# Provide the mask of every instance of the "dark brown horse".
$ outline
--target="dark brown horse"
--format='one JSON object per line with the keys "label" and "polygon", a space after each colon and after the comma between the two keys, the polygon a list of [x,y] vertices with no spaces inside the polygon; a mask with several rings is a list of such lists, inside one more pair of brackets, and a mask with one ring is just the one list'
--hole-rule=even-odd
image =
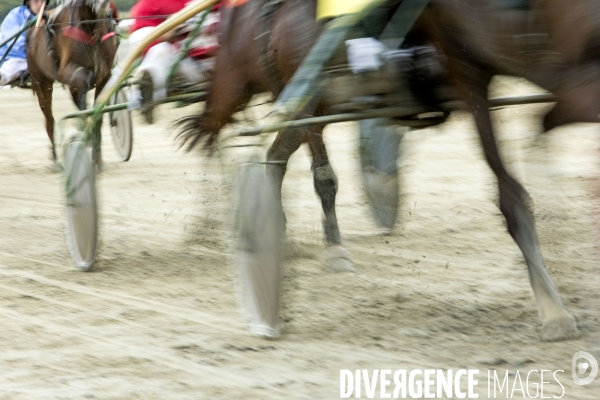
{"label": "dark brown horse", "polygon": [[54,82],[58,81],[68,86],[74,102],[80,111],[87,108],[86,95],[89,90],[96,87],[95,95],[98,95],[110,77],[117,46],[117,41],[107,16],[109,9],[113,12],[108,0],[67,0],[54,10],[49,19],[36,28],[29,31],[27,37],[27,61],[32,80],[32,88],[37,96],[40,107],[45,116],[46,130],[52,145],[52,155],[56,162],[56,154],[54,144],[54,118],[52,112],[52,95]]}
{"label": "dark brown horse", "polygon": [[[576,5],[566,0],[523,1],[519,8],[512,2],[481,0],[432,0],[416,25],[410,40],[435,45],[442,49],[447,59],[451,81],[474,116],[487,161],[498,180],[500,207],[506,219],[509,232],[523,253],[543,324],[542,339],[550,341],[567,339],[577,336],[578,332],[574,319],[566,309],[546,269],[526,191],[505,169],[497,147],[488,105],[488,85],[492,77],[498,74],[522,76],[554,92],[559,97],[556,106],[546,117],[544,122],[547,129],[569,122],[586,121],[598,122],[600,87],[599,41],[598,27],[600,23],[597,2],[585,0]],[[255,0],[224,12],[222,32],[222,45],[215,64],[214,73],[203,114],[185,119],[181,123],[183,130],[180,137],[192,147],[204,138],[209,147],[234,112],[245,105],[253,94],[268,91],[278,95],[299,65],[318,36],[320,29],[315,17],[315,1],[291,0],[282,2],[274,13],[271,32],[261,28],[264,1]],[[285,162],[277,165],[268,165],[268,171],[276,178],[279,194],[288,159],[303,143],[308,143],[313,157],[314,185],[323,205],[325,238],[329,246],[340,246],[341,240],[335,213],[336,177],[329,163],[320,128],[280,132],[268,153],[268,160]],[[321,102],[316,108],[316,115],[328,112],[328,106]],[[265,33],[271,33],[267,46],[260,43]],[[346,257],[341,246],[338,256]]]}
{"label": "dark brown horse", "polygon": [[557,98],[556,106],[544,117],[544,128],[548,130],[564,124],[578,122],[600,122],[600,5],[597,1],[585,0],[574,3],[564,0],[525,1],[526,9],[518,10],[502,7],[502,1],[492,2],[485,0],[433,0],[425,17],[428,29],[447,57],[451,75],[475,120],[486,159],[498,181],[500,208],[506,219],[509,232],[522,251],[528,267],[530,280],[537,301],[540,317],[543,323],[542,339],[550,341],[575,337],[578,332],[574,319],[565,308],[558,292],[547,272],[538,239],[532,212],[528,206],[529,195],[520,183],[507,172],[498,149],[490,116],[488,98],[488,86],[494,76],[500,74],[524,77],[554,93]]}
{"label": "dark brown horse", "polygon": [[[261,15],[263,1],[251,1],[242,6],[225,9],[222,15],[221,46],[217,56],[203,116],[193,116],[182,120],[184,138],[190,141],[189,149],[204,138],[208,139],[208,145],[212,145],[218,134],[234,112],[245,105],[254,94],[270,92],[277,96],[298,67],[320,33],[316,20],[316,1],[284,1],[277,9],[272,19],[266,22],[268,31],[272,30],[271,39],[264,42],[254,41],[255,37],[265,32],[249,21],[264,21]],[[328,250],[326,256],[334,268],[351,268],[349,253],[343,248],[335,210],[335,198],[337,190],[337,178],[330,164],[322,136],[323,127],[305,129],[279,133],[268,153],[268,160],[286,161],[304,143],[308,144],[313,158],[312,165],[315,189],[321,200],[324,213],[323,223]],[[286,164],[268,165],[269,171],[275,179],[276,195],[281,197],[281,185],[286,169]],[[325,104],[320,104],[315,111],[318,116],[327,112]],[[267,61],[263,57],[267,52],[273,56]]]}

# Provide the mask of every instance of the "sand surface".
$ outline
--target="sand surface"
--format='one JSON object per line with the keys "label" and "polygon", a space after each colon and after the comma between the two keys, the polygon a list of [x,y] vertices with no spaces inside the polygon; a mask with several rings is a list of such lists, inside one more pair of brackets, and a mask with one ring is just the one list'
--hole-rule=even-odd
{"label": "sand surface", "polygon": [[[218,158],[209,159],[203,153],[178,151],[166,127],[177,117],[198,111],[198,105],[175,111],[170,105],[160,106],[156,123],[150,127],[134,116],[134,151],[129,163],[117,163],[107,129],[103,141],[105,168],[97,176],[100,222],[98,261],[91,273],[80,272],[71,264],[64,237],[63,175],[52,171],[42,115],[30,90],[0,90],[0,398],[13,399],[234,399],[339,399],[340,369],[480,369],[479,398],[487,398],[487,369],[525,373],[531,370],[565,370],[558,375],[569,399],[598,399],[600,379],[584,388],[571,380],[571,358],[576,351],[598,352],[600,288],[599,258],[600,228],[598,125],[569,126],[539,138],[539,117],[547,105],[509,107],[493,112],[506,164],[532,194],[539,234],[548,268],[583,335],[580,340],[558,343],[540,342],[541,326],[523,258],[508,233],[497,205],[495,181],[483,158],[470,115],[456,114],[439,127],[406,133],[401,155],[402,206],[393,236],[378,236],[361,186],[355,123],[329,125],[325,133],[332,164],[339,178],[337,212],[345,246],[353,255],[356,273],[327,273],[321,255],[323,251],[320,204],[313,190],[309,153],[304,147],[292,157],[284,185],[284,207],[287,215],[289,243],[285,265],[285,326],[280,340],[268,341],[251,336],[238,309],[230,273],[232,190],[237,165],[263,149],[224,148]],[[535,93],[537,89],[519,80],[499,80],[495,86],[495,95]],[[75,109],[66,91],[56,86],[54,111],[57,118]],[[560,385],[546,385],[544,396],[561,396]],[[247,116],[257,119],[269,109],[256,107]]]}

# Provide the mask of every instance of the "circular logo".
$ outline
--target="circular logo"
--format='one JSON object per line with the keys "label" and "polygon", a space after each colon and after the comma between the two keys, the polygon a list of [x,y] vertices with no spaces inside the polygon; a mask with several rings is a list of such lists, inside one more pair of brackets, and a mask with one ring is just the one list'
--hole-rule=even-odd
{"label": "circular logo", "polygon": [[[599,366],[597,361],[590,353],[579,351],[574,354],[572,360],[572,375],[574,383],[578,385],[586,385],[594,381],[598,373]],[[589,371],[589,375],[584,378],[580,378],[577,374],[582,375]]]}

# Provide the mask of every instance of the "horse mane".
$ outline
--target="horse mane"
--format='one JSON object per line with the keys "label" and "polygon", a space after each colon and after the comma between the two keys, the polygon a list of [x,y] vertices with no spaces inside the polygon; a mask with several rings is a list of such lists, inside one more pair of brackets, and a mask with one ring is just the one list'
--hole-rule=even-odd
{"label": "horse mane", "polygon": [[72,7],[83,6],[88,6],[95,14],[96,12],[94,6],[97,0],[59,0],[56,7],[53,10],[48,19],[48,25],[50,25],[56,21],[58,17],[62,14],[62,12]]}
{"label": "horse mane", "polygon": [[59,6],[66,7],[71,5],[71,4],[75,5],[79,2],[83,1],[83,5],[87,5],[88,6],[93,7],[96,0],[59,0],[58,2]]}

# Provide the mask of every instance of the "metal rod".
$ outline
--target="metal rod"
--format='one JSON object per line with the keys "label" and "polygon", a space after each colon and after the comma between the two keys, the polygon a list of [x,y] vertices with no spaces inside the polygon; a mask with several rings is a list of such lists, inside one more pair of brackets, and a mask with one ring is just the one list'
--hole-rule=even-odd
{"label": "metal rod", "polygon": [[[207,93],[201,92],[199,93],[193,93],[177,95],[168,97],[164,99],[158,100],[154,103],[155,105],[183,101],[188,101],[191,99],[195,99],[197,98],[202,99]],[[66,115],[61,118],[61,120],[83,117],[95,114],[96,109],[90,109],[74,112]],[[124,110],[128,108],[129,103],[120,103],[109,106],[107,106],[102,109],[102,113],[106,113],[111,112]]]}
{"label": "metal rod", "polygon": [[[94,108],[75,112],[66,115],[61,118],[61,122],[63,120],[75,118],[88,116],[94,114],[95,110]],[[128,108],[129,103],[122,103],[104,107],[102,110],[103,113],[118,111],[123,110]]]}
{"label": "metal rod", "polygon": [[354,113],[338,114],[294,120],[275,124],[238,129],[230,133],[227,138],[241,136],[255,136],[264,133],[274,132],[287,129],[292,129],[343,122],[377,118],[388,118],[413,115],[423,110],[421,108],[407,107],[390,107],[374,110]]}
{"label": "metal rod", "polygon": [[174,86],[176,92],[177,91],[181,91],[182,94],[195,93],[206,91],[206,90],[209,86],[207,82],[202,82],[204,83],[195,84],[188,86]]}
{"label": "metal rod", "polygon": [[200,92],[198,93],[188,93],[175,95],[164,98],[153,102],[155,104],[162,104],[181,101],[189,101],[193,99],[199,99],[200,102],[203,99],[206,94],[206,92]]}
{"label": "metal rod", "polygon": [[[319,117],[308,118],[284,122],[276,124],[266,125],[240,129],[230,132],[225,139],[241,136],[255,136],[263,133],[267,133],[279,131],[287,129],[294,129],[334,123],[354,121],[377,118],[390,118],[414,115],[423,111],[422,109],[406,107],[389,107],[380,109],[355,113],[337,114]],[[541,94],[526,96],[495,98],[489,100],[490,108],[504,106],[533,104],[553,102],[557,100],[553,94]],[[465,108],[465,104],[458,101],[452,102],[447,111],[459,110]]]}
{"label": "metal rod", "polygon": [[556,101],[556,97],[552,94],[548,93],[549,94],[541,94],[524,96],[510,97],[494,98],[489,100],[490,108],[503,106],[522,105],[530,104],[549,103]]}

